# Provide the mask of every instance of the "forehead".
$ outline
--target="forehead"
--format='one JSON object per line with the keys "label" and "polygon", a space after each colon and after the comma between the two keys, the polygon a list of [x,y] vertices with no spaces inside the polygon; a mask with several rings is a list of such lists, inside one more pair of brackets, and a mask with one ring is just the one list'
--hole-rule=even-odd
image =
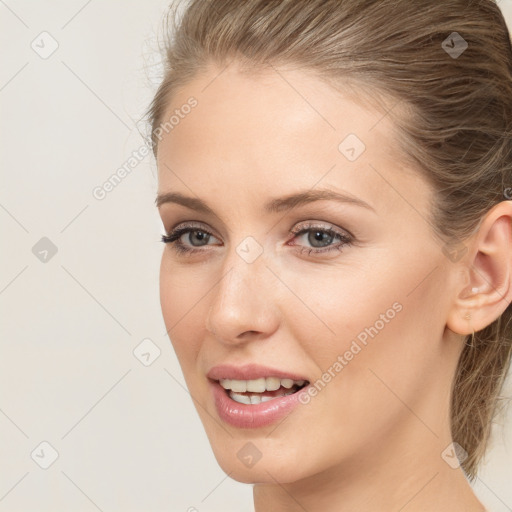
{"label": "forehead", "polygon": [[[236,66],[212,67],[189,84],[176,91],[164,116],[164,121],[174,115],[179,117],[179,122],[163,135],[158,151],[159,193],[174,189],[185,192],[194,183],[193,192],[199,195],[204,185],[208,191],[227,187],[239,191],[251,187],[247,193],[268,195],[321,185],[328,188],[329,184],[350,191],[385,209],[389,201],[398,198],[393,185],[397,180],[408,188],[417,185],[419,176],[402,165],[396,139],[396,128],[382,109],[356,100],[358,91],[348,84],[346,91],[333,88],[310,73],[297,70],[270,68],[260,73],[241,72]],[[192,108],[184,108],[192,96],[197,104]]]}
{"label": "forehead", "polygon": [[[166,138],[179,143],[181,134],[188,139],[190,128],[198,135],[209,135],[208,141],[215,137],[219,140],[231,140],[244,139],[247,143],[248,135],[258,135],[257,141],[273,140],[277,134],[280,139],[287,136],[309,138],[313,137],[322,138],[328,136],[326,143],[335,141],[348,133],[354,133],[361,138],[372,136],[381,137],[393,131],[394,127],[386,116],[387,105],[382,105],[379,110],[377,101],[364,103],[367,96],[362,89],[348,82],[335,89],[308,71],[270,67],[250,73],[233,64],[223,68],[211,66],[190,83],[175,91],[164,115],[164,122],[184,110],[190,110],[189,114],[181,115],[178,124],[169,131]],[[186,106],[192,96],[198,104],[191,110]],[[244,131],[234,131],[243,125]]]}

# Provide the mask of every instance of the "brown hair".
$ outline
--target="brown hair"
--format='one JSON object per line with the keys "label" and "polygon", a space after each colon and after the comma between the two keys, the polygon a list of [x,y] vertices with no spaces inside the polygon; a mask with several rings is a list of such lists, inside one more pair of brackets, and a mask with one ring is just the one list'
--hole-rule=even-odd
{"label": "brown hair", "polygon": [[[165,47],[165,75],[148,111],[154,155],[159,145],[155,133],[176,90],[189,82],[213,63],[223,66],[229,59],[236,59],[249,74],[268,66],[287,65],[314,72],[331,85],[351,85],[361,98],[391,98],[392,108],[382,107],[398,127],[398,144],[404,156],[433,187],[435,194],[429,221],[441,244],[458,244],[476,231],[482,218],[491,207],[504,199],[504,191],[512,185],[512,46],[505,20],[494,0],[482,0],[188,0],[184,14],[177,14],[181,3],[171,6],[166,22],[173,21]],[[452,438],[469,454],[462,466],[471,481],[476,477],[478,464],[485,452],[502,387],[509,368],[512,350],[511,306],[496,321],[472,336],[468,336],[459,360],[452,390],[451,417]]]}

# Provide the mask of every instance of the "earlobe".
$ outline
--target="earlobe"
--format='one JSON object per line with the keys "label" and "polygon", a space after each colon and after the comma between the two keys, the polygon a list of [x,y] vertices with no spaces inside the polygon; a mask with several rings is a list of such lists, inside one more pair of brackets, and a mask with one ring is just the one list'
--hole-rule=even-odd
{"label": "earlobe", "polygon": [[512,201],[503,201],[496,205],[487,213],[480,226],[477,233],[471,237],[467,257],[457,264],[462,267],[465,280],[455,292],[455,299],[447,321],[447,327],[454,332],[465,335],[482,330],[500,317],[512,300]]}

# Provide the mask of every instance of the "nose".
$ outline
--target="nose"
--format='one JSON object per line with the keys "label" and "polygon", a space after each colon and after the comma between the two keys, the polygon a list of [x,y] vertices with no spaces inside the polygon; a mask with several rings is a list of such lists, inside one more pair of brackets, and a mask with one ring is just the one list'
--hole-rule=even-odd
{"label": "nose", "polygon": [[251,340],[268,337],[278,328],[280,315],[276,298],[272,293],[272,289],[276,289],[276,279],[272,272],[267,268],[263,255],[251,263],[245,261],[235,252],[223,268],[222,276],[210,294],[211,303],[206,320],[206,328],[221,343],[234,345]]}

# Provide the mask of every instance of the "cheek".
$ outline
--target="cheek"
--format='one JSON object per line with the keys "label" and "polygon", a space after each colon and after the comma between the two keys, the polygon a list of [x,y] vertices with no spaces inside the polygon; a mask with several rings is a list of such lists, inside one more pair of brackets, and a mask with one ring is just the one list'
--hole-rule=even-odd
{"label": "cheek", "polygon": [[187,373],[200,348],[201,338],[200,333],[205,323],[198,322],[198,318],[204,318],[204,302],[205,288],[202,280],[191,276],[189,272],[177,268],[171,261],[164,251],[160,268],[160,302],[166,330],[186,377]]}
{"label": "cheek", "polygon": [[[405,296],[399,281],[392,276],[387,265],[387,270],[380,269],[378,263],[366,266],[347,257],[346,263],[329,266],[304,268],[282,267],[280,275],[284,282],[291,284],[286,296],[281,297],[285,310],[282,316],[293,333],[291,337],[307,348],[308,354],[323,369],[327,368],[348,351],[347,356],[350,360],[361,359],[361,355],[372,339],[381,339],[390,326],[399,322]],[[361,350],[351,344],[355,339],[359,343]]]}
{"label": "cheek", "polygon": [[440,358],[439,343],[444,328],[443,317],[442,291],[437,283],[440,278],[437,274],[430,280],[424,280],[434,265],[426,261],[421,266],[405,268],[390,264],[390,259],[385,269],[375,265],[371,272],[331,273],[329,279],[319,274],[297,282],[296,292],[307,299],[307,306],[317,314],[318,318],[303,308],[300,314],[290,307],[290,313],[294,318],[293,339],[302,340],[307,353],[319,369],[318,395],[311,400],[326,414],[319,414],[315,423],[320,430],[337,432],[341,439],[376,439],[411,414],[407,406],[414,408],[426,393],[429,380],[433,381]]}

